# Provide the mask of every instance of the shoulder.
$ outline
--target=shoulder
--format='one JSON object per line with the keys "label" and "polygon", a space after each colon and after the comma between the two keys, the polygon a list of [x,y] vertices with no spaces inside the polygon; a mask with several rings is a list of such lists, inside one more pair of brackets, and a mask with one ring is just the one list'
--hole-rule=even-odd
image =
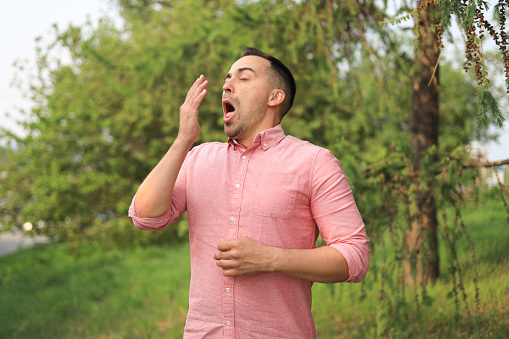
{"label": "shoulder", "polygon": [[207,142],[194,146],[191,150],[191,152],[196,151],[194,152],[199,152],[204,150],[208,150],[217,149],[226,148],[228,144],[227,143],[217,142]]}
{"label": "shoulder", "polygon": [[343,167],[337,157],[333,153],[333,152],[325,148],[297,138],[292,136],[286,136],[286,142],[289,146],[288,148],[295,156],[299,157],[302,163],[310,166],[311,173],[314,175],[323,175],[327,176],[333,173],[344,173]]}
{"label": "shoulder", "polygon": [[226,152],[228,145],[227,143],[215,142],[206,142],[208,143],[203,143],[193,147],[189,152],[187,156],[186,161],[195,161],[199,159],[205,158],[209,159],[213,157],[216,157],[221,154]]}
{"label": "shoulder", "polygon": [[313,159],[320,158],[335,158],[334,154],[329,150],[323,147],[316,145],[312,143],[295,137],[290,135],[287,135],[284,140],[290,149],[295,150],[301,156],[308,157],[312,157]]}
{"label": "shoulder", "polygon": [[208,143],[203,143],[193,147],[190,152],[190,154],[197,154],[201,153],[218,151],[225,150],[227,149],[228,145],[227,143],[215,142],[206,142]]}

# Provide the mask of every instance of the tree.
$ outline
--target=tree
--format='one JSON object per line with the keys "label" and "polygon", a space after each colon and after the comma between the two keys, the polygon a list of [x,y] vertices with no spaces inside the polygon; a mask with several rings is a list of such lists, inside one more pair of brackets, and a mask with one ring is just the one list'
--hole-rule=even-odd
{"label": "tree", "polygon": [[[422,8],[416,21],[415,31],[417,36],[417,47],[415,53],[416,70],[412,75],[412,106],[409,124],[409,136],[412,149],[414,154],[413,167],[414,171],[420,171],[422,160],[427,150],[433,147],[438,150],[439,124],[439,36],[437,28],[440,22],[440,15],[439,8],[433,4],[424,5],[422,0],[419,4]],[[426,241],[427,249],[422,255],[425,259],[425,264],[430,280],[435,281],[439,274],[438,239],[437,235],[438,223],[432,186],[419,191],[416,196],[418,212],[408,236],[409,247],[416,251],[419,247],[419,241]],[[437,161],[435,156],[433,161]]]}
{"label": "tree", "polygon": [[[290,3],[266,1],[241,4],[234,1],[209,1],[193,0],[188,2],[170,1],[118,1],[119,8],[125,21],[125,30],[117,29],[105,18],[95,28],[90,22],[83,27],[71,26],[62,30],[55,26],[53,43],[39,47],[38,71],[31,85],[34,107],[31,120],[24,125],[29,133],[27,137],[6,136],[15,146],[6,149],[6,163],[3,168],[9,175],[1,190],[11,198],[5,200],[2,214],[22,221],[43,222],[47,225],[45,232],[65,237],[85,233],[106,221],[108,225],[124,221],[128,205],[138,185],[173,141],[178,131],[178,109],[190,84],[201,72],[215,85],[209,87],[210,93],[201,108],[202,133],[197,143],[224,139],[220,111],[221,83],[228,66],[235,60],[246,45],[258,46],[268,52],[282,56],[296,72],[302,94],[295,104],[295,118],[287,129],[310,139],[326,142],[322,135],[324,129],[323,108],[331,115],[339,98],[339,83],[334,62],[347,59],[359,42],[359,27],[350,24],[360,18],[374,25],[373,15],[378,12],[372,3],[359,9],[354,2],[338,6],[312,2]],[[71,62],[64,65],[52,56],[63,50],[71,55]],[[332,21],[343,22],[343,26],[332,25]],[[344,51],[339,57],[331,54]]]}
{"label": "tree", "polygon": [[[439,105],[439,65],[443,41],[443,30],[451,27],[451,17],[454,13],[462,24],[467,38],[466,49],[466,69],[475,63],[476,75],[480,87],[478,101],[478,115],[480,123],[485,126],[494,120],[500,127],[504,119],[490,90],[490,82],[487,76],[487,68],[482,47],[484,30],[488,31],[500,49],[506,68],[506,79],[509,79],[507,69],[509,59],[506,51],[507,39],[504,26],[506,2],[500,1],[495,9],[501,24],[500,35],[484,17],[484,13],[489,7],[488,2],[444,1],[423,1],[418,2],[416,9],[410,10],[405,6],[400,7],[400,11],[407,11],[416,17],[414,31],[416,38],[414,62],[416,67],[412,73],[412,108],[409,123],[409,137],[413,153],[413,171],[420,172],[423,168],[423,158],[428,157],[430,167],[440,162],[436,153],[439,149],[439,123],[441,112]],[[415,186],[422,188],[416,192],[417,211],[407,236],[407,243],[412,256],[416,256],[416,262],[421,263],[418,268],[420,272],[418,279],[423,281],[423,270],[431,281],[435,281],[439,274],[439,263],[437,231],[438,227],[437,210],[434,194],[434,189],[429,183],[429,179],[418,176],[414,180]],[[509,82],[507,84],[509,93]]]}
{"label": "tree", "polygon": [[[406,131],[407,119],[405,112],[408,102],[400,96],[395,99],[387,90],[394,86],[408,88],[398,71],[409,72],[410,56],[399,53],[401,44],[378,25],[385,15],[372,1],[278,2],[267,1],[239,3],[227,0],[207,1],[194,0],[185,3],[174,1],[119,1],[118,5],[125,22],[125,29],[117,29],[105,18],[96,28],[90,22],[83,27],[71,26],[62,31],[55,27],[55,41],[46,47],[39,47],[39,72],[34,79],[31,92],[35,105],[32,121],[25,125],[30,134],[25,138],[10,137],[17,147],[5,150],[9,180],[3,187],[10,195],[3,214],[33,221],[42,220],[59,232],[86,230],[98,220],[115,220],[123,216],[137,185],[155,164],[176,135],[178,124],[175,114],[189,84],[199,73],[205,73],[213,83],[220,83],[228,64],[234,61],[245,45],[257,46],[270,53],[281,56],[295,73],[299,90],[290,123],[283,122],[287,132],[331,148],[352,171],[387,157],[396,150],[408,152],[408,143],[400,136]],[[218,111],[221,87],[212,87],[201,113],[203,130],[198,143],[223,138],[221,118]],[[62,64],[52,59],[53,51],[60,49],[71,54],[71,64]],[[380,38],[368,41],[369,34]],[[460,121],[467,121],[472,117],[465,115]]]}

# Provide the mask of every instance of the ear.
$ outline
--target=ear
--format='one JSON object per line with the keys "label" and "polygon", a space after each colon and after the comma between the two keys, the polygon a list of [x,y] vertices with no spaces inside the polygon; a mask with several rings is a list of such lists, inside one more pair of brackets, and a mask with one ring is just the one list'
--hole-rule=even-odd
{"label": "ear", "polygon": [[279,89],[273,89],[269,95],[268,106],[274,107],[279,105],[283,103],[285,98],[285,94],[283,90]]}

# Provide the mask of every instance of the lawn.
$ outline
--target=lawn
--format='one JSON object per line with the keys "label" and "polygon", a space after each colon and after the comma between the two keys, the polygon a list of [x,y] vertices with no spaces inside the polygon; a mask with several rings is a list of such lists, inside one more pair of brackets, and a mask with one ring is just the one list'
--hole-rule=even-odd
{"label": "lawn", "polygon": [[0,338],[181,338],[187,310],[188,281],[190,275],[188,245],[158,246],[125,250],[103,250],[99,248],[83,248],[71,256],[65,244],[50,244],[35,247],[0,259],[1,282],[0,287]]}
{"label": "lawn", "polygon": [[[107,250],[97,246],[84,246],[71,254],[67,244],[56,243],[41,245],[0,258],[0,338],[181,338],[188,306],[189,262],[189,245],[185,243],[139,248]],[[405,337],[424,338],[509,338],[509,226],[505,208],[499,200],[491,199],[485,202],[464,209],[465,224],[474,243],[477,262],[479,294],[479,309],[476,305],[472,253],[465,237],[458,240],[458,256],[461,263],[465,297],[462,291],[453,288],[452,276],[448,269],[446,245],[442,242],[442,276],[436,284],[426,287],[427,298],[422,298],[422,290],[408,285],[403,295],[395,286],[381,285],[381,270],[374,264],[362,284],[313,284],[313,308],[318,338],[372,338],[378,336],[393,338]],[[381,287],[387,290],[394,289],[394,293],[388,293],[381,299]],[[377,263],[379,252],[372,255],[372,263]],[[387,304],[391,304],[391,313],[387,312]],[[453,293],[459,293],[457,300]]]}

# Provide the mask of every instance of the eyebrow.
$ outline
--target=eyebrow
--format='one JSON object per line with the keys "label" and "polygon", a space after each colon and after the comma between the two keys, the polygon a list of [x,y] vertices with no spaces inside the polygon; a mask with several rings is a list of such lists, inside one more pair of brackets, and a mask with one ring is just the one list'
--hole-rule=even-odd
{"label": "eyebrow", "polygon": [[[250,67],[243,67],[236,70],[236,72],[237,74],[241,73],[245,71],[250,71],[256,74],[256,72]],[[231,78],[231,73],[229,73],[225,76],[224,80]]]}

